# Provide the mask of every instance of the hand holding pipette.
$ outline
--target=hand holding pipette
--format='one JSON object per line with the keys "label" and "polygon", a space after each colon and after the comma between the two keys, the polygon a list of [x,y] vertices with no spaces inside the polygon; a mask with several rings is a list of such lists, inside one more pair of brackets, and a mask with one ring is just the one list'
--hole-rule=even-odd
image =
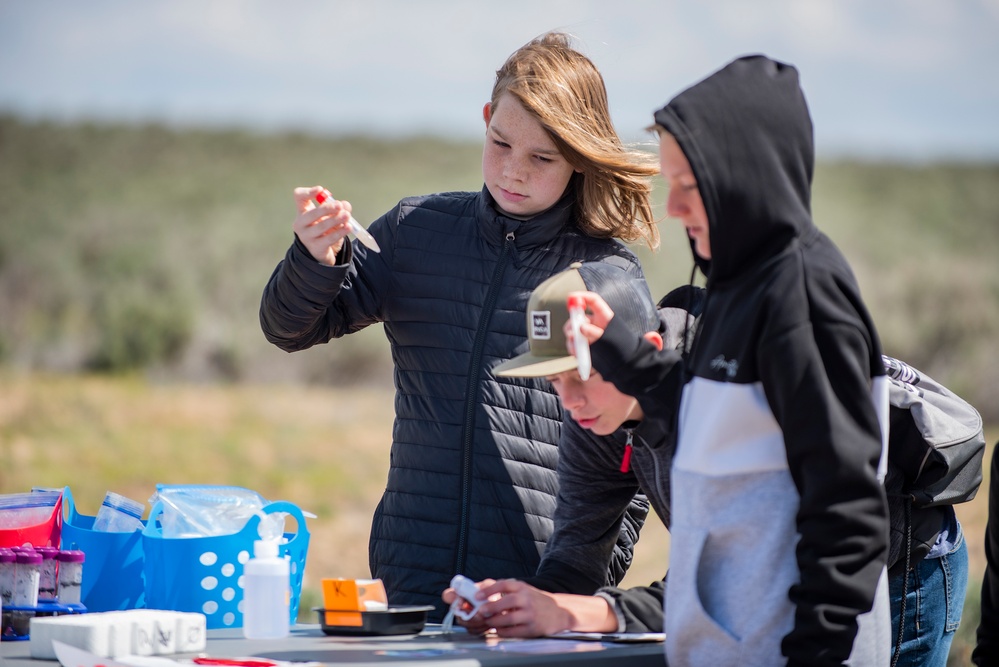
{"label": "hand holding pipette", "polygon": [[334,199],[326,188],[318,185],[307,187],[295,187],[294,192],[297,214],[292,224],[293,230],[297,238],[313,258],[321,264],[336,267],[339,255],[344,248],[345,243],[350,243],[346,236],[360,228],[367,236],[367,231],[358,225],[355,229],[351,224],[351,207],[349,202]]}
{"label": "hand holding pipette", "polygon": [[[350,216],[348,224],[349,228],[357,237],[360,242],[372,250],[380,253],[380,248],[374,238],[357,220]],[[317,203],[321,204],[329,199],[333,199],[331,194],[328,190],[324,190],[316,195],[315,199]]]}

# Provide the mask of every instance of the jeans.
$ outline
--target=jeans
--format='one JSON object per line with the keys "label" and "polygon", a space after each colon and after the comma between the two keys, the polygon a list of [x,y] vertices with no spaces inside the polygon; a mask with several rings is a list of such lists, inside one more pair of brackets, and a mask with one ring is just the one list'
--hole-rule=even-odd
{"label": "jeans", "polygon": [[[937,558],[924,558],[909,572],[904,623],[904,631],[898,665],[909,667],[945,667],[954,634],[960,623],[968,581],[968,554],[963,532],[960,528],[952,551]],[[892,623],[892,657],[895,651],[899,628],[904,572],[891,576],[889,583]]]}

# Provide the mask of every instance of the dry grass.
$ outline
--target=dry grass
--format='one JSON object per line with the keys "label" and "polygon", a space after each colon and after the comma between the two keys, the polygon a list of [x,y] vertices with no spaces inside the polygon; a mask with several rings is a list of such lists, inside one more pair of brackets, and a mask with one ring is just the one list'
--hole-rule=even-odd
{"label": "dry grass", "polygon": [[158,483],[238,485],[254,489],[271,500],[286,499],[319,516],[308,525],[312,538],[306,576],[310,586],[325,576],[368,577],[366,547],[370,516],[384,486],[391,430],[392,396],[373,390],[342,391],[285,386],[232,386],[150,385],[137,379],[110,379],[99,377],[21,375],[5,373],[0,383],[0,454],[5,462],[0,474],[0,493],[24,492],[32,486],[71,486],[79,511],[94,516],[107,489],[146,502]]}

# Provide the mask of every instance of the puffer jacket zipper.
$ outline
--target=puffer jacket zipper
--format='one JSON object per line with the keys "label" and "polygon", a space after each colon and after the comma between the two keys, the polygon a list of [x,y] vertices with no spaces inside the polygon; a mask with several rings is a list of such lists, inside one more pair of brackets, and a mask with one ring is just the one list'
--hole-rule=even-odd
{"label": "puffer jacket zipper", "polygon": [[467,558],[472,476],[472,467],[475,425],[475,410],[480,390],[480,378],[482,374],[481,362],[487,334],[506,267],[509,261],[510,249],[515,239],[515,234],[511,231],[506,233],[486,297],[475,338],[468,372],[466,388],[465,415],[462,427],[462,453],[460,515],[459,532],[455,559],[454,572],[463,574]]}
{"label": "puffer jacket zipper", "polygon": [[630,470],[630,464],[632,455],[634,436],[634,428],[625,428],[626,440],[624,447],[622,461],[619,468],[621,473],[628,473]]}

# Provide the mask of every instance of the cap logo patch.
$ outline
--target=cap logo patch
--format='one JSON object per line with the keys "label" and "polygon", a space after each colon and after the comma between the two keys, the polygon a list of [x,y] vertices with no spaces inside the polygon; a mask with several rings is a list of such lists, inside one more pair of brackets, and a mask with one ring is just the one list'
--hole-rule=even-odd
{"label": "cap logo patch", "polygon": [[537,340],[551,340],[551,311],[531,311],[531,338]]}

